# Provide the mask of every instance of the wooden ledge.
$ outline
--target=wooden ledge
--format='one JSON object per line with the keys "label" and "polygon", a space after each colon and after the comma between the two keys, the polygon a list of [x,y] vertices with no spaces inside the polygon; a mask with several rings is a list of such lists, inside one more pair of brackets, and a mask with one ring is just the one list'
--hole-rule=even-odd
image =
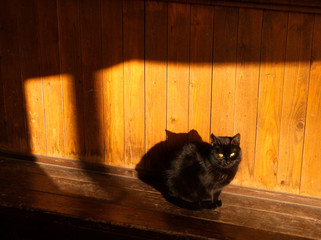
{"label": "wooden ledge", "polygon": [[223,207],[215,210],[192,211],[179,208],[167,202],[159,192],[149,185],[136,178],[85,170],[80,168],[60,166],[50,164],[19,160],[6,157],[0,157],[0,219],[5,223],[0,229],[2,235],[19,234],[24,237],[32,235],[56,238],[59,234],[74,237],[96,236],[96,239],[102,239],[108,236],[117,239],[212,239],[320,239],[321,233],[321,204],[319,199],[290,195],[234,186],[228,186],[222,194]]}
{"label": "wooden ledge", "polygon": [[210,5],[226,7],[235,7],[248,8],[268,10],[305,13],[312,13],[321,14],[321,2],[318,0],[158,0],[160,1],[167,2],[186,3],[193,4]]}

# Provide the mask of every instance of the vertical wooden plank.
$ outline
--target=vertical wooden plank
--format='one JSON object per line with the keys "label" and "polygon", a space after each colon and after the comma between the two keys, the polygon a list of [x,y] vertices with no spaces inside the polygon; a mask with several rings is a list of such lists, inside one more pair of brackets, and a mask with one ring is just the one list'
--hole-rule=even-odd
{"label": "vertical wooden plank", "polygon": [[239,9],[238,41],[236,82],[235,103],[235,113],[234,122],[235,132],[239,132],[241,135],[242,159],[237,175],[233,183],[246,186],[253,186],[254,168],[255,140],[256,136],[257,101],[258,99],[258,88],[260,64],[260,54],[261,34],[263,11],[261,10],[247,9]]}
{"label": "vertical wooden plank", "polygon": [[102,12],[104,13],[102,16],[102,26],[103,68],[104,66],[103,75],[104,105],[104,119],[105,133],[104,137],[105,141],[105,160],[106,164],[117,166],[124,166],[124,98],[123,61],[122,26],[122,1],[116,0],[111,1],[102,1]]}
{"label": "vertical wooden plank", "polygon": [[204,141],[209,141],[210,131],[211,92],[212,70],[213,25],[214,19],[214,9],[213,7],[197,5],[191,5],[191,29],[190,52],[190,78],[189,101],[189,129],[196,129]]}
{"label": "vertical wooden plank", "polygon": [[4,82],[5,74],[5,68],[2,66],[5,66],[4,60],[5,52],[6,51],[4,46],[6,45],[5,39],[7,39],[2,36],[5,36],[6,32],[5,22],[4,18],[7,18],[6,11],[6,6],[5,1],[1,1],[0,4],[0,137],[1,135],[0,142],[0,147],[4,149],[9,147],[8,146],[8,138],[6,122],[7,122],[5,109],[4,92],[5,80]]}
{"label": "vertical wooden plank", "polygon": [[312,43],[314,17],[313,15],[290,13],[288,23],[288,31],[286,53],[286,58],[284,78],[284,83],[283,100],[280,133],[279,154],[277,178],[278,185],[277,190],[294,193],[299,193],[301,175],[301,171],[303,144],[305,120],[306,116],[307,98],[308,85],[310,70],[310,62]]}
{"label": "vertical wooden plank", "polygon": [[[1,135],[0,142],[0,147],[3,148],[7,148],[8,144],[8,137],[6,125],[6,116],[4,102],[4,93],[3,91],[4,87],[4,83],[1,73],[0,76],[0,137]],[[0,50],[0,71],[2,71],[2,67],[1,69],[2,63],[3,55],[1,52],[1,47]],[[1,29],[3,29],[1,25],[0,23],[0,28]],[[0,30],[0,35],[3,34]],[[2,43],[0,39],[0,44]]]}
{"label": "vertical wooden plank", "polygon": [[100,0],[80,0],[80,17],[82,60],[83,91],[84,111],[84,117],[85,127],[84,131],[85,145],[85,160],[103,163],[104,161],[104,148],[103,125],[103,98],[102,94],[103,92],[102,79],[103,75],[101,70],[102,66],[102,56],[101,49],[102,51],[101,43],[102,39],[101,30],[101,17]]}
{"label": "vertical wooden plank", "polygon": [[[139,162],[144,153],[144,121],[145,123],[144,114],[144,1],[139,0],[137,1],[125,0],[123,3],[123,17],[124,49],[124,96],[125,118],[125,161],[126,167],[134,168]],[[144,167],[142,162],[141,165],[136,167],[140,168]]]}
{"label": "vertical wooden plank", "polygon": [[18,3],[14,0],[5,0],[0,2],[0,23],[2,26],[0,37],[1,66],[0,78],[2,79],[3,83],[4,103],[7,120],[7,131],[8,135],[7,144],[8,149],[25,152],[29,152],[28,141],[28,136],[25,119],[25,110],[23,94],[23,90],[21,76],[20,58],[18,32],[17,14],[16,9]]}
{"label": "vertical wooden plank", "polygon": [[37,2],[38,6],[39,22],[40,42],[42,66],[44,102],[45,114],[46,138],[47,150],[47,154],[53,156],[64,156],[64,137],[63,114],[62,97],[59,60],[58,33],[57,8],[57,4],[56,0],[50,0],[46,1],[38,0]]}
{"label": "vertical wooden plank", "polygon": [[189,50],[190,28],[190,5],[186,4],[170,3],[168,5],[168,61],[167,84],[167,129],[174,132],[188,132],[188,114],[189,82]]}
{"label": "vertical wooden plank", "polygon": [[276,181],[279,146],[279,136],[281,112],[284,72],[284,66],[286,42],[287,22],[288,14],[283,12],[265,11],[263,19],[262,39],[261,48],[261,64],[259,90],[258,110],[257,129],[256,147],[255,160],[255,174],[254,172],[255,186],[258,187],[268,189],[273,189],[276,185]]}
{"label": "vertical wooden plank", "polygon": [[[146,124],[146,150],[148,150],[156,144],[167,139],[165,131],[166,127],[166,84],[167,62],[167,3],[147,1],[145,3],[145,11],[146,13],[145,20],[145,88]],[[148,168],[152,168],[153,164],[153,159],[147,159],[146,166]]]}
{"label": "vertical wooden plank", "polygon": [[225,136],[234,134],[234,112],[235,90],[236,55],[237,37],[238,15],[238,9],[236,8],[215,7],[214,32],[214,43],[213,54],[214,58],[213,69],[212,96],[211,125],[211,131],[215,134],[220,136],[223,135]]}
{"label": "vertical wooden plank", "polygon": [[76,159],[83,158],[84,154],[84,131],[85,127],[84,122],[83,108],[84,108],[82,83],[80,34],[79,17],[79,1],[77,0],[70,1],[58,0],[59,48],[63,94],[63,108],[64,110],[63,115],[65,130],[65,155],[67,158]]}
{"label": "vertical wooden plank", "polygon": [[308,103],[306,117],[306,125],[304,142],[304,146],[302,168],[302,173],[300,191],[301,194],[313,196],[317,197],[321,197],[320,155],[321,143],[320,139],[321,133],[321,91],[320,93],[321,85],[321,48],[320,44],[321,40],[321,16],[316,15],[315,18],[313,42],[311,67],[308,97]]}
{"label": "vertical wooden plank", "polygon": [[43,94],[42,90],[41,65],[41,56],[39,46],[40,42],[39,40],[38,23],[36,2],[32,0],[25,2],[21,2],[17,5],[19,28],[19,36],[21,52],[20,56],[21,68],[21,74],[23,82],[25,103],[26,107],[27,124],[29,133],[29,141],[31,153],[42,154],[46,154],[46,145],[44,121],[44,117]]}

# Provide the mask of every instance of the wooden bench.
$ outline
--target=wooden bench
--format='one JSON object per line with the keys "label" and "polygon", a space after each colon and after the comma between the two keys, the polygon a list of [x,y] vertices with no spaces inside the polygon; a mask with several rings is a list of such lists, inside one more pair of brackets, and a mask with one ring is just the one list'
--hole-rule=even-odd
{"label": "wooden bench", "polygon": [[136,172],[132,170],[107,167],[75,161],[44,157],[31,157],[5,153],[0,153],[0,221],[1,239],[70,239],[74,238],[97,239],[269,239],[321,239],[321,203],[319,199],[247,188],[230,185],[222,193],[223,206],[215,210],[192,211],[179,208],[166,201],[160,193],[151,186],[136,178]]}

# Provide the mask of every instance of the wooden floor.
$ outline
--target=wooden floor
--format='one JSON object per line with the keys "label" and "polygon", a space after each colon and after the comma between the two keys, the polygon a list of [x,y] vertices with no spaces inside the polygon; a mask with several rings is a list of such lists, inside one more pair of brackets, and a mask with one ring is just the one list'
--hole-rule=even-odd
{"label": "wooden floor", "polygon": [[321,239],[321,200],[317,199],[264,191],[234,186],[228,186],[222,194],[223,207],[215,210],[193,211],[179,208],[166,201],[158,190],[136,178],[86,170],[79,168],[53,165],[46,163],[37,163],[0,157],[0,220],[5,223],[1,225],[0,239],[66,239],[94,237],[90,239],[279,239]]}

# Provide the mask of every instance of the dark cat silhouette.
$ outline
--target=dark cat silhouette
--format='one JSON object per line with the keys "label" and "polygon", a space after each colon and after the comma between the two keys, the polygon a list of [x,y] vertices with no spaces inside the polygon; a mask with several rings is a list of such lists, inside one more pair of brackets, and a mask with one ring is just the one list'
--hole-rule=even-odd
{"label": "dark cat silhouette", "polygon": [[193,142],[185,144],[177,153],[175,157],[171,161],[169,168],[165,170],[164,179],[166,188],[165,197],[171,202],[181,207],[196,210],[205,209],[211,209],[222,206],[219,196],[223,187],[230,183],[236,174],[241,159],[240,134],[237,134],[233,137],[217,137],[211,134],[211,144],[204,142]]}
{"label": "dark cat silhouette", "polygon": [[166,140],[160,142],[156,144],[146,152],[141,161],[138,165],[144,165],[147,170],[148,171],[142,172],[141,169],[136,168],[139,172],[140,176],[138,177],[142,178],[146,177],[146,174],[154,176],[159,175],[163,173],[166,168],[167,170],[173,159],[185,144],[192,142],[201,142],[202,139],[196,130],[193,129],[186,133],[175,133],[165,129],[166,135]]}

